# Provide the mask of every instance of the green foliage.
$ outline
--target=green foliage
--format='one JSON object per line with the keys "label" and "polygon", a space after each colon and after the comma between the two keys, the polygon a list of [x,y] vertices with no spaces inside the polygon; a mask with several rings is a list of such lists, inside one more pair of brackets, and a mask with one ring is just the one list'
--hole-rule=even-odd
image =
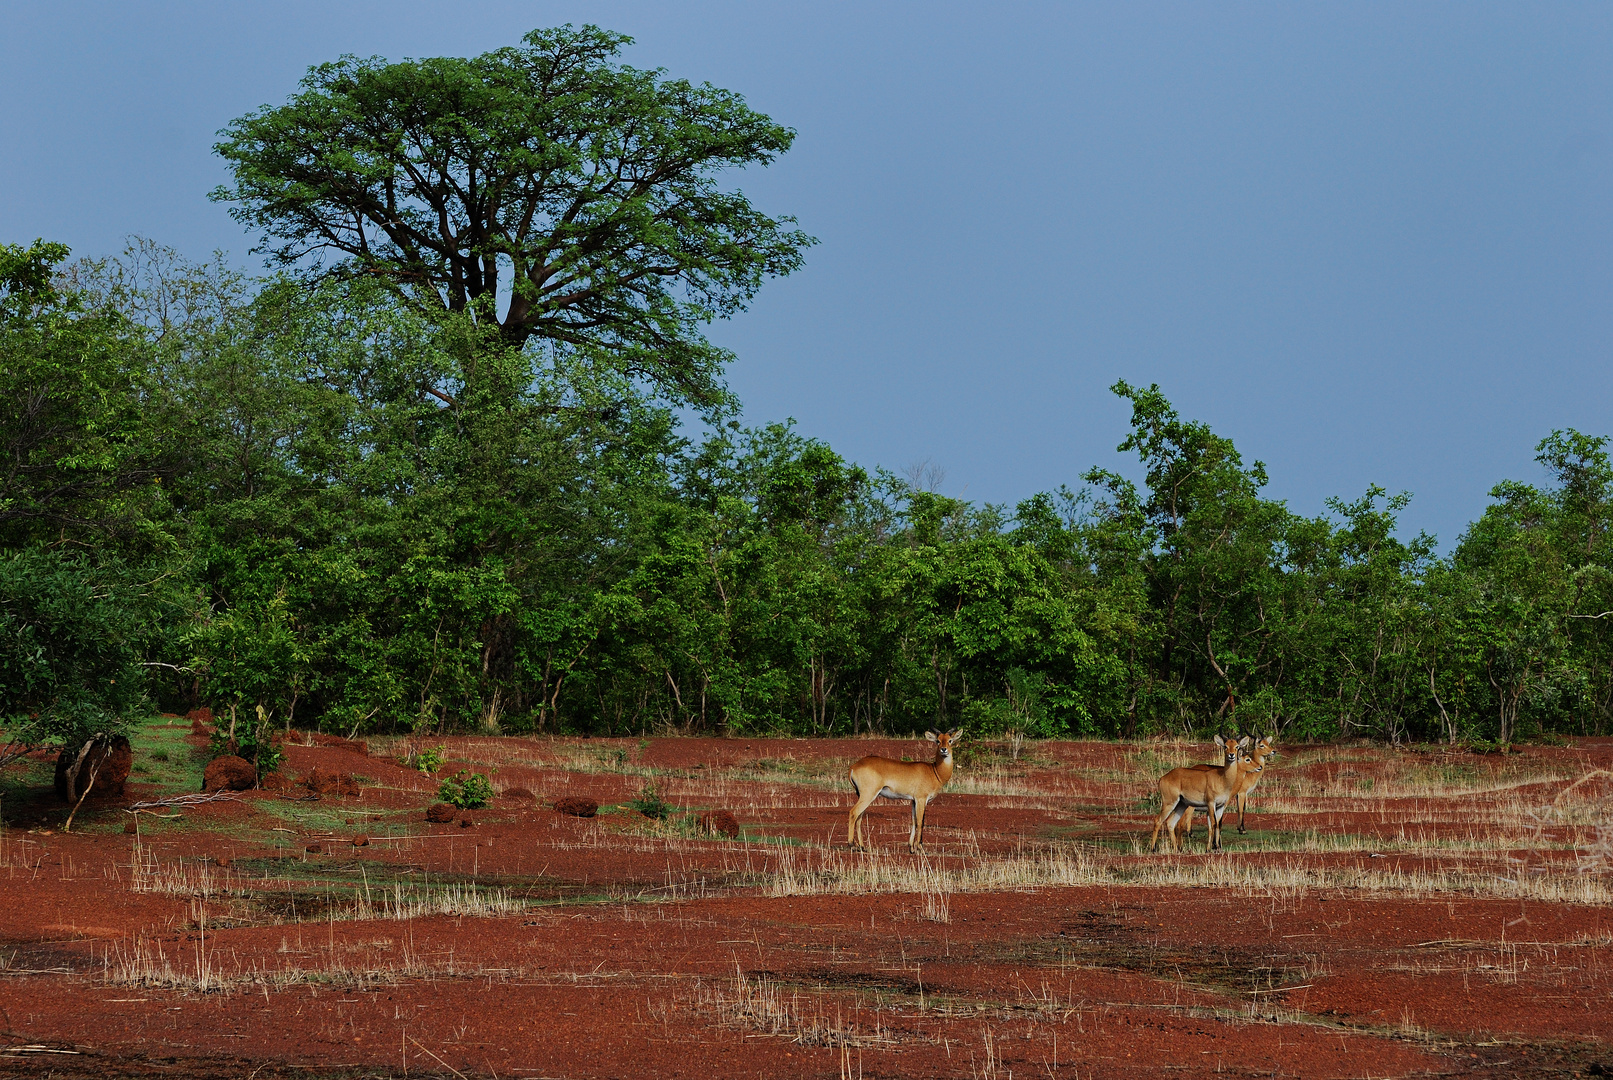
{"label": "green foliage", "polygon": [[236,715],[233,706],[229,723],[216,726],[210,740],[210,749],[213,756],[237,755],[253,763],[260,778],[278,770],[284,758],[284,752],[271,722],[273,716],[259,704],[255,709],[255,717],[242,721]]}
{"label": "green foliage", "polygon": [[148,550],[163,541],[161,530],[152,526],[165,512],[164,482],[178,467],[178,454],[161,425],[162,411],[147,404],[152,387],[144,341],[119,312],[87,303],[83,294],[59,289],[54,280],[67,253],[65,246],[40,242],[27,249],[0,244],[0,381],[6,388],[0,407],[0,544],[61,542],[65,535],[100,544],[113,540]]}
{"label": "green foliage", "polygon": [[[70,742],[126,722],[155,702],[251,717],[233,737],[267,772],[276,753],[268,718],[345,733],[489,730],[645,736],[653,732],[901,733],[959,726],[1009,738],[1252,730],[1293,739],[1371,738],[1493,745],[1613,727],[1613,472],[1605,438],[1555,430],[1536,448],[1546,484],[1502,483],[1449,556],[1397,529],[1409,497],[1373,487],[1308,519],[1266,495],[1267,470],[1205,424],[1184,419],[1156,386],[1114,385],[1132,413],[1120,450],[1138,455],[1142,481],[1094,469],[1082,489],[1038,494],[1014,507],[973,505],[846,459],[787,424],[741,427],[720,378],[727,354],[704,338],[706,322],[741,310],[768,276],[791,272],[812,240],[718,184],[724,170],[771,162],[794,136],[729,92],[619,65],[620,35],[566,27],[469,60],[341,61],[314,69],[289,103],[238,119],[218,144],[235,177],[221,192],[292,276],[257,282],[138,240],[120,257],[67,264],[62,245],[0,246],[0,697],[0,722],[12,738]],[[689,405],[706,425],[698,437],[679,427]]]}
{"label": "green foliage", "polygon": [[677,808],[665,802],[652,783],[646,783],[637,797],[624,805],[646,817],[658,820],[667,819]]}
{"label": "green foliage", "polygon": [[[796,270],[813,239],[754,209],[743,195],[717,185],[722,170],[767,164],[790,148],[795,133],[748,108],[738,94],[620,65],[612,59],[632,39],[590,26],[529,32],[522,43],[469,59],[437,58],[396,63],[347,57],[312,69],[291,101],[235,120],[214,149],[231,165],[236,183],[213,192],[242,222],[262,230],[266,249],[283,265],[303,265],[310,254],[335,256],[328,271],[384,282],[423,312],[467,312],[493,324],[509,346],[539,339],[567,363],[605,365],[627,377],[647,379],[679,400],[712,408],[725,399],[718,376],[728,354],[705,339],[702,324],[743,309],[766,278]],[[500,288],[512,294],[502,319],[494,315]]]}
{"label": "green foliage", "polygon": [[98,563],[79,552],[31,546],[0,553],[0,720],[9,738],[26,743],[78,745],[95,733],[118,731],[143,707],[145,672],[140,658],[148,631],[149,611],[137,585],[116,564]]}
{"label": "green foliage", "polygon": [[412,764],[417,770],[426,775],[431,775],[437,772],[442,766],[446,758],[446,746],[439,745],[435,747],[420,751],[413,755]]}
{"label": "green foliage", "polygon": [[493,797],[493,789],[487,776],[461,769],[454,777],[443,779],[439,786],[438,795],[440,800],[462,809],[479,809],[488,805]]}

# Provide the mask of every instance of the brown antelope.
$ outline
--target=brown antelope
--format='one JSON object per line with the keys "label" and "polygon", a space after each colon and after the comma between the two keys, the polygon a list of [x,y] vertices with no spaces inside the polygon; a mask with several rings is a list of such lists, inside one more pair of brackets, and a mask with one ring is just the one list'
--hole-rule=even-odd
{"label": "brown antelope", "polygon": [[924,817],[927,805],[946,785],[953,773],[952,749],[963,733],[960,727],[949,732],[926,731],[925,739],[937,744],[935,762],[900,761],[874,756],[864,757],[851,766],[849,775],[857,796],[848,821],[848,845],[864,848],[862,817],[867,808],[880,796],[908,800],[912,805],[912,823],[909,840],[909,851],[922,851]]}
{"label": "brown antelope", "polygon": [[[1198,771],[1218,771],[1233,763],[1237,758],[1239,750],[1247,749],[1251,741],[1250,736],[1245,736],[1234,742],[1222,743],[1224,760],[1219,763],[1201,763],[1186,767]],[[1185,812],[1179,828],[1180,835],[1184,838],[1191,837],[1194,818],[1194,808],[1190,806]]]}
{"label": "brown antelope", "polygon": [[[1174,850],[1181,851],[1181,840],[1175,833],[1176,823],[1188,808],[1207,810],[1210,851],[1220,850],[1220,832],[1221,818],[1243,774],[1263,768],[1247,751],[1238,749],[1234,742],[1233,752],[1236,756],[1223,769],[1206,771],[1189,768],[1178,768],[1166,774],[1159,781],[1162,809],[1152,834],[1150,850],[1157,852],[1161,829],[1169,825],[1168,831]],[[1217,735],[1215,742],[1225,752],[1228,747],[1228,741]]]}
{"label": "brown antelope", "polygon": [[[1239,834],[1246,833],[1245,820],[1247,798],[1263,777],[1263,767],[1266,761],[1277,754],[1272,736],[1262,736],[1248,753],[1262,766],[1262,770],[1252,770],[1244,773],[1234,794],[1239,815]],[[1184,823],[1181,828],[1183,835],[1190,835],[1191,831],[1194,809],[1189,806],[1184,815]],[[1215,770],[1221,767],[1213,764],[1199,764],[1190,767],[1196,770]],[[1250,738],[1246,736],[1237,745],[1244,748],[1248,745]],[[1232,805],[1230,801],[1226,809],[1230,810]]]}
{"label": "brown antelope", "polygon": [[1275,744],[1272,736],[1263,736],[1254,745],[1251,754],[1262,767],[1262,770],[1253,770],[1245,773],[1235,794],[1239,816],[1238,830],[1240,834],[1245,833],[1244,819],[1246,808],[1246,799],[1258,784],[1263,774],[1263,766],[1268,758],[1276,756]]}

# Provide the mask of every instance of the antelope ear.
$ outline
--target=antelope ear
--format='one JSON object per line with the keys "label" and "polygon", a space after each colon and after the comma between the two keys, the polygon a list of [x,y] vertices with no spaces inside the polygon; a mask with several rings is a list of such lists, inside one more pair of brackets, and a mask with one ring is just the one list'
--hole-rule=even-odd
{"label": "antelope ear", "polygon": [[1214,743],[1219,747],[1225,747],[1227,741],[1219,734],[1214,736]]}
{"label": "antelope ear", "polygon": [[1252,742],[1252,737],[1247,735],[1238,740],[1237,746],[1241,748],[1246,748],[1250,746]]}
{"label": "antelope ear", "polygon": [[963,733],[963,729],[961,727],[954,729],[948,733],[949,741],[955,743],[960,739]]}
{"label": "antelope ear", "polygon": [[925,735],[926,741],[937,742],[938,740],[938,734],[934,729],[926,731]]}

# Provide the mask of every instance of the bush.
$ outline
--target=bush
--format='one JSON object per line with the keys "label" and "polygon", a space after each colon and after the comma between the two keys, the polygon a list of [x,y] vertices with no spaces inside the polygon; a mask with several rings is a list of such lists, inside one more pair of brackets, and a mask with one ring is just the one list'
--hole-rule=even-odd
{"label": "bush", "polygon": [[284,758],[284,751],[274,737],[275,733],[271,724],[271,714],[260,704],[255,707],[256,719],[245,724],[237,724],[233,708],[230,724],[216,727],[211,737],[210,748],[214,756],[237,755],[254,764],[260,778],[277,771]]}
{"label": "bush", "polygon": [[446,745],[440,745],[433,748],[418,751],[413,754],[413,766],[423,774],[430,775],[438,771],[443,765],[446,755]]}
{"label": "bush", "polygon": [[452,778],[444,779],[440,784],[438,794],[441,800],[461,809],[479,809],[488,805],[493,797],[492,782],[484,775],[461,770]]}
{"label": "bush", "polygon": [[646,817],[658,820],[664,819],[676,809],[660,797],[653,784],[646,784],[642,789],[638,798],[625,804]]}
{"label": "bush", "polygon": [[129,714],[141,706],[145,677],[138,646],[143,630],[143,606],[118,568],[97,566],[86,559],[44,548],[27,548],[0,555],[0,726],[20,742],[77,747],[99,732],[116,733],[127,726]]}

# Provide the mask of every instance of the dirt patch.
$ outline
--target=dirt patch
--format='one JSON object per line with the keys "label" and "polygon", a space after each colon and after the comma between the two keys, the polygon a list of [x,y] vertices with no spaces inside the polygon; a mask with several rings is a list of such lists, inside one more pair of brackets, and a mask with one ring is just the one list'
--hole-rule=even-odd
{"label": "dirt patch", "polygon": [[369,756],[369,747],[367,741],[353,740],[323,733],[294,731],[292,737],[306,746],[315,746],[343,750],[365,757]]}
{"label": "dirt patch", "polygon": [[[285,746],[293,775],[366,773],[363,801],[312,800],[306,787],[142,814],[133,837],[116,807],[86,808],[65,837],[47,760],[29,766],[40,790],[5,803],[22,821],[0,843],[0,994],[12,1045],[77,1050],[76,1056],[0,1052],[0,1074],[73,1076],[486,1075],[633,1076],[652,1060],[663,1074],[714,1080],[731,1076],[901,1076],[1569,1076],[1607,1067],[1613,1024],[1598,1004],[1613,994],[1613,902],[1582,866],[1595,841],[1601,788],[1574,779],[1613,763],[1613,743],[1591,741],[1496,759],[1494,766],[1367,747],[1289,747],[1255,795],[1246,836],[1229,831],[1222,855],[1144,856],[1153,770],[1205,759],[1207,747],[1171,744],[982,744],[928,812],[925,854],[907,854],[908,808],[882,801],[868,811],[873,852],[844,849],[847,762],[870,753],[916,756],[916,743],[896,740],[550,740],[453,737],[447,754],[554,802],[503,796],[469,819],[450,805],[437,825],[420,820],[436,783],[378,751],[361,766],[346,746]],[[623,807],[651,783],[668,805],[703,809],[651,821]],[[693,827],[717,805],[743,811],[742,840]],[[130,798],[173,795],[132,775]],[[552,812],[572,799],[592,817]]]}
{"label": "dirt patch", "polygon": [[312,793],[324,797],[359,797],[362,793],[359,785],[351,774],[324,770],[315,768],[300,780],[300,784]]}
{"label": "dirt patch", "polygon": [[707,833],[723,836],[731,839],[740,837],[741,829],[736,817],[728,810],[717,810],[699,816],[697,820],[700,828]]}

